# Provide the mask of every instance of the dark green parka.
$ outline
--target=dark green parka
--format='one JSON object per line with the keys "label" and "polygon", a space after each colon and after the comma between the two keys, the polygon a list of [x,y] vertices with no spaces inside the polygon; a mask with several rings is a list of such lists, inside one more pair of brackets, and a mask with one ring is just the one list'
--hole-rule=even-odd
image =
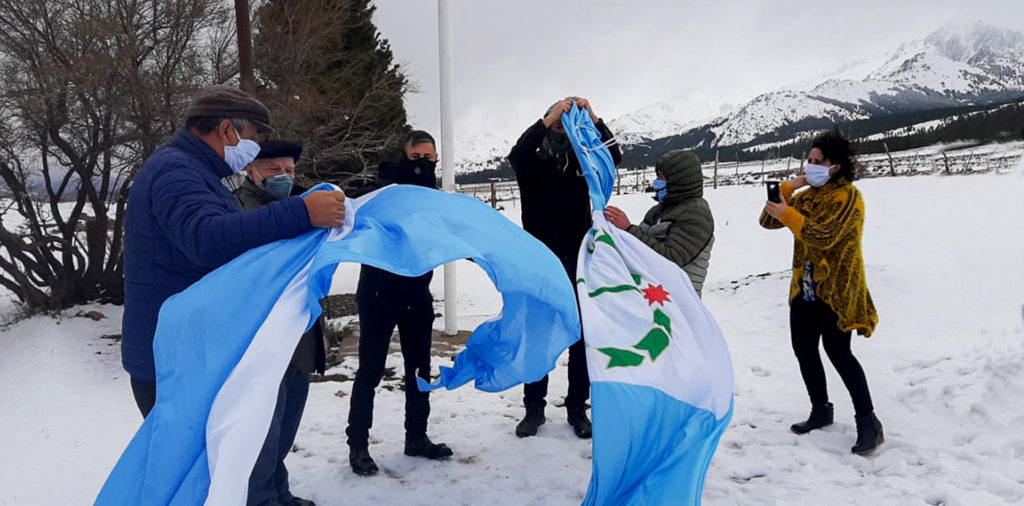
{"label": "dark green parka", "polygon": [[714,240],[714,220],[708,203],[703,197],[703,176],[699,159],[692,151],[674,150],[661,156],[656,165],[656,171],[665,175],[667,194],[663,201],[649,210],[641,224],[629,226],[629,231],[658,253],[680,266],[688,275],[699,296],[705,281]]}

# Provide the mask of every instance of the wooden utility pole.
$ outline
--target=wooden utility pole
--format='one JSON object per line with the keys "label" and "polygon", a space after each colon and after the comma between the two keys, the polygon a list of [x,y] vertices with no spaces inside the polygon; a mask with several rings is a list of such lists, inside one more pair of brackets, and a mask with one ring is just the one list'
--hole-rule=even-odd
{"label": "wooden utility pole", "polygon": [[251,94],[255,92],[252,48],[251,27],[249,11],[248,0],[235,0],[235,4],[237,32],[237,40],[241,89]]}

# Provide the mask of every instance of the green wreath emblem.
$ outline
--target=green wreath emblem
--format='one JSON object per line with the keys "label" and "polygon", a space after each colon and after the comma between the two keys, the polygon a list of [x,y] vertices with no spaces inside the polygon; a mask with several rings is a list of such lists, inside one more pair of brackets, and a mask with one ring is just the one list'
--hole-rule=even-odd
{"label": "green wreath emblem", "polygon": [[[625,367],[636,367],[641,365],[648,356],[653,363],[671,344],[672,326],[671,318],[658,307],[654,307],[652,313],[652,328],[630,349],[611,347],[596,348],[610,358],[606,368]],[[641,293],[651,307],[657,304],[663,307],[665,302],[671,302],[670,295],[663,286],[648,282],[646,288],[641,288],[644,279],[639,274],[631,273],[632,283],[597,288],[587,294],[591,299],[608,294],[633,291]],[[591,233],[595,235],[593,242],[586,250],[591,256],[599,245],[604,244],[618,251],[617,247],[612,237],[604,229],[594,229]],[[585,283],[584,278],[579,278],[576,284]]]}

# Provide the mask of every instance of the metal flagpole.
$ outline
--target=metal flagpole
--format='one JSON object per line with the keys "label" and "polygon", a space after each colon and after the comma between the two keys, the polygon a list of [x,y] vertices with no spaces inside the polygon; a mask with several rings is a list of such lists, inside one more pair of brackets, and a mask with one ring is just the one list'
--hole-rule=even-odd
{"label": "metal flagpole", "polygon": [[[442,175],[442,187],[444,191],[455,192],[454,171],[455,158],[452,89],[453,84],[452,71],[451,30],[450,18],[452,7],[452,0],[438,0],[438,15],[440,82],[441,155]],[[444,310],[445,334],[451,336],[458,332],[457,313],[456,265],[452,262],[444,265]]]}

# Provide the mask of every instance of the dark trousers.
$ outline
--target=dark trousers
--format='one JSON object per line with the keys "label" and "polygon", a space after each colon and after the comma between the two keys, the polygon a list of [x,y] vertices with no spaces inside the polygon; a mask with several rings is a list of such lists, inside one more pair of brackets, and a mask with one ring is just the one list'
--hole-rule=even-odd
{"label": "dark trousers", "polygon": [[368,443],[368,433],[372,426],[375,389],[382,379],[392,334],[396,326],[399,332],[401,349],[404,363],[405,405],[405,428],[407,438],[425,436],[430,411],[429,394],[419,390],[416,381],[417,376],[430,381],[430,357],[432,338],[432,324],[435,316],[429,290],[423,289],[417,293],[393,296],[374,290],[366,290],[358,295],[360,325],[359,364],[353,385],[346,433],[350,447],[365,447]]}
{"label": "dark trousers", "polygon": [[289,489],[288,474],[284,461],[292,448],[307,400],[309,388],[309,375],[290,365],[286,370],[279,389],[277,403],[268,433],[249,479],[247,505],[274,506],[281,504],[290,504],[294,499]]}
{"label": "dark trousers", "polygon": [[790,319],[792,344],[812,405],[821,405],[828,402],[826,378],[818,347],[819,340],[823,341],[826,354],[840,376],[851,396],[857,417],[873,413],[873,406],[867,382],[863,369],[851,352],[851,332],[839,330],[837,314],[826,304],[820,300],[806,301],[801,295],[791,302]]}
{"label": "dark trousers", "polygon": [[154,406],[156,401],[156,383],[131,379],[130,382],[134,398],[138,408],[143,417],[146,418]]}
{"label": "dark trousers", "polygon": [[[565,403],[565,407],[583,407],[589,398],[590,390],[590,382],[587,369],[584,340],[581,339],[569,347],[568,376],[569,383]],[[536,407],[543,407],[547,404],[545,399],[548,391],[549,378],[546,374],[545,378],[533,383],[524,384],[524,404],[527,408]]]}
{"label": "dark trousers", "polygon": [[[585,352],[586,346],[581,333],[581,339],[569,347],[568,374],[568,390],[565,400],[565,407],[583,407],[590,396],[590,385]],[[546,398],[548,390],[549,377],[547,375],[537,382],[524,384],[524,405],[528,408],[538,407],[543,408],[546,404]],[[570,281],[575,285],[577,260],[575,256],[561,259]]]}

